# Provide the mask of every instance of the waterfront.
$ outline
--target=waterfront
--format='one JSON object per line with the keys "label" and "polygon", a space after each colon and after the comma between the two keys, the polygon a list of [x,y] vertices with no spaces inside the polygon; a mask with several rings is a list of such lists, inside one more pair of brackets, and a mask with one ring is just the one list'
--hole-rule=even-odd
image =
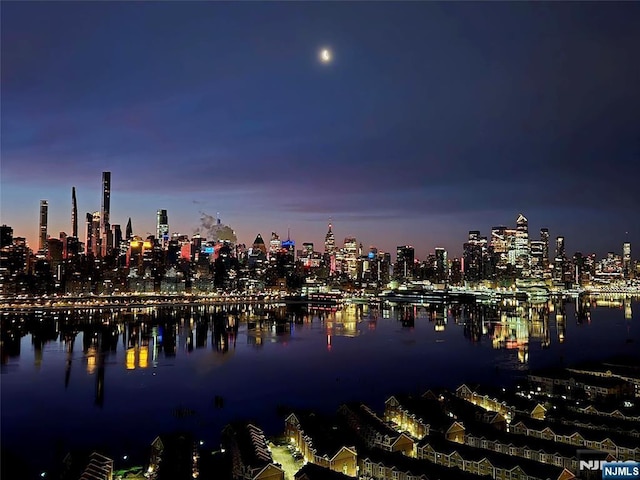
{"label": "waterfront", "polygon": [[71,448],[101,446],[117,458],[137,461],[157,434],[177,429],[193,430],[206,445],[217,446],[219,431],[228,421],[238,418],[256,419],[269,434],[281,434],[283,424],[277,413],[278,404],[331,412],[344,400],[362,400],[379,410],[388,394],[437,386],[454,387],[464,382],[509,383],[529,369],[635,352],[640,338],[637,299],[581,299],[565,303],[482,305],[385,306],[351,305],[338,309],[308,309],[301,305],[260,307],[243,305],[109,310],[81,310],[12,314],[3,316],[2,387],[2,445],[32,459],[37,468],[47,468],[56,456]]}

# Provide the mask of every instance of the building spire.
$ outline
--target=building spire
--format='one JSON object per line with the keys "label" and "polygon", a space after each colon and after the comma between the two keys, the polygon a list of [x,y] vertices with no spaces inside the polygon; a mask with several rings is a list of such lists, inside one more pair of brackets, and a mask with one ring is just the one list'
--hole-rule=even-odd
{"label": "building spire", "polygon": [[133,235],[132,224],[131,217],[129,217],[126,228],[125,234],[127,239],[131,239]]}
{"label": "building spire", "polygon": [[72,236],[76,238],[78,237],[78,223],[77,206],[76,191],[75,186],[72,189],[72,210],[71,214],[72,226]]}

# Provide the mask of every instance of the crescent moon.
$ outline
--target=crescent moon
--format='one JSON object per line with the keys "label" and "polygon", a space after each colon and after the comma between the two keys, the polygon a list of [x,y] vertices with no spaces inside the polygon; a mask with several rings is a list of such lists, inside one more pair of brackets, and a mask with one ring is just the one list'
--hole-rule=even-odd
{"label": "crescent moon", "polygon": [[332,60],[332,55],[330,50],[326,48],[325,48],[321,50],[320,55],[320,59],[322,63],[328,63]]}

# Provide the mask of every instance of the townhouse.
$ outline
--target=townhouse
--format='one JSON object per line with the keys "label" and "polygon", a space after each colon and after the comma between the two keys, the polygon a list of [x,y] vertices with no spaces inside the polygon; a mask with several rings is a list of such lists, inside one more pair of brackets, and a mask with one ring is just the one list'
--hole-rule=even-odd
{"label": "townhouse", "polygon": [[294,476],[294,480],[353,480],[353,477],[337,472],[313,463],[306,463]]}
{"label": "townhouse", "polygon": [[558,423],[551,423],[524,417],[516,417],[508,428],[510,433],[523,435],[571,445],[577,448],[585,448],[604,451],[612,455],[617,459],[623,461],[627,460],[636,461],[640,460],[640,443],[637,438],[615,432],[608,432],[583,428],[573,425],[566,425]]}
{"label": "townhouse", "polygon": [[608,378],[615,378],[623,380],[633,385],[636,397],[640,397],[640,365],[636,359],[613,359],[603,362],[588,362],[566,369],[571,372]]}
{"label": "townhouse", "polygon": [[601,405],[573,406],[568,407],[569,409],[585,414],[607,418],[612,418],[624,420],[632,422],[640,422],[640,408],[636,407],[630,401],[627,407],[614,407]]}
{"label": "townhouse", "polygon": [[249,423],[234,423],[226,426],[222,432],[222,444],[229,453],[232,463],[232,479],[237,480],[284,480],[284,472],[280,466],[274,463],[263,430]]}
{"label": "townhouse", "polygon": [[423,439],[417,446],[417,459],[424,459],[442,466],[453,468],[458,468],[465,472],[480,475],[488,475],[497,480],[570,480],[575,478],[574,474],[565,468],[548,465],[539,462],[492,451],[480,449],[448,441],[443,436],[433,435]]}
{"label": "townhouse", "polygon": [[598,416],[566,408],[551,409],[547,420],[567,425],[573,425],[581,428],[619,433],[640,439],[640,422],[622,418]]}
{"label": "townhouse", "polygon": [[528,379],[531,386],[539,391],[556,395],[563,395],[570,398],[586,398],[598,401],[608,401],[625,398],[632,398],[634,394],[634,384],[620,378],[603,376],[598,376],[574,372],[567,369],[549,368],[528,375]]}
{"label": "townhouse", "polygon": [[456,396],[482,408],[486,410],[500,413],[508,422],[517,414],[522,414],[539,419],[544,419],[548,409],[549,405],[545,402],[535,398],[529,398],[523,394],[526,392],[515,392],[505,389],[500,389],[483,386],[470,386],[463,384],[455,392]]}
{"label": "townhouse", "polygon": [[97,452],[93,452],[89,457],[87,465],[79,479],[82,480],[112,480],[114,469],[114,460]]}
{"label": "townhouse", "polygon": [[407,432],[413,437],[420,440],[434,431],[444,434],[449,440],[464,442],[464,426],[445,411],[443,403],[431,394],[421,396],[397,395],[388,398],[385,404],[384,420],[394,425],[398,430]]}
{"label": "townhouse", "polygon": [[507,426],[507,420],[501,413],[494,411],[486,410],[480,406],[467,401],[457,396],[446,393],[443,396],[443,408],[449,416],[463,423],[480,423],[488,425],[500,430],[506,430]]}
{"label": "townhouse", "polygon": [[151,445],[149,468],[149,474],[159,480],[169,479],[174,480],[190,480],[198,476],[198,463],[199,455],[196,443],[191,434],[183,432],[175,432],[177,433],[163,435],[156,437]]}
{"label": "townhouse", "polygon": [[520,435],[510,434],[482,424],[467,427],[465,439],[465,444],[471,447],[519,457],[526,459],[567,469],[575,473],[578,469],[577,449],[569,445],[548,440]]}
{"label": "townhouse", "polygon": [[446,467],[424,460],[408,457],[397,452],[384,452],[380,450],[367,449],[360,453],[358,462],[361,479],[372,480],[448,480],[452,479],[459,480],[489,480],[490,476],[482,476],[464,472],[457,468]]}
{"label": "townhouse", "polygon": [[359,437],[368,448],[379,448],[384,451],[393,452],[398,451],[410,456],[414,455],[415,441],[408,435],[397,431],[379,417],[366,405],[360,403],[344,404],[339,407],[338,412],[339,416],[343,418],[349,429]]}
{"label": "townhouse", "polygon": [[329,470],[353,477],[357,476],[357,453],[354,441],[350,440],[351,434],[329,419],[313,413],[296,412],[289,415],[285,420],[285,436],[300,452],[306,462],[318,465]]}
{"label": "townhouse", "polygon": [[499,413],[509,421],[516,413],[515,408],[509,405],[493,391],[489,392],[489,391],[484,392],[483,390],[489,390],[485,387],[475,386],[472,387],[464,384],[456,389],[455,394],[456,396],[482,408],[486,410]]}

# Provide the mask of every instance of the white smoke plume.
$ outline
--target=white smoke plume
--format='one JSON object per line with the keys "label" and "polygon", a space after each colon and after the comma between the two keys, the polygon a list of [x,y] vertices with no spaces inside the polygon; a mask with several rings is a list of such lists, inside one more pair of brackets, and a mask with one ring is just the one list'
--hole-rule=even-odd
{"label": "white smoke plume", "polygon": [[208,240],[219,241],[228,241],[232,243],[237,243],[237,238],[233,229],[230,227],[221,223],[218,218],[201,211],[200,213],[201,217],[200,220],[201,224],[199,228],[196,229],[195,233],[199,233]]}

